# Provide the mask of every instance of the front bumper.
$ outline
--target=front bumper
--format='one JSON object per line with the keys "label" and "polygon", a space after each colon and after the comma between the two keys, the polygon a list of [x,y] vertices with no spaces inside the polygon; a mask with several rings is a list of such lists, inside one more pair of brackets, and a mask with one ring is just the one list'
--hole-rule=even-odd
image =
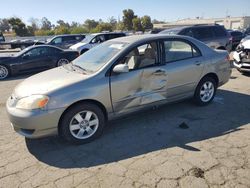
{"label": "front bumper", "polygon": [[248,63],[238,63],[234,61],[233,64],[236,69],[242,72],[250,72],[250,64]]}
{"label": "front bumper", "polygon": [[59,120],[61,116],[65,109],[66,108],[62,108],[53,110],[33,110],[31,111],[19,109],[10,106],[7,101],[6,107],[8,116],[13,127],[15,131],[24,136],[28,138],[38,138],[58,134],[58,126]]}

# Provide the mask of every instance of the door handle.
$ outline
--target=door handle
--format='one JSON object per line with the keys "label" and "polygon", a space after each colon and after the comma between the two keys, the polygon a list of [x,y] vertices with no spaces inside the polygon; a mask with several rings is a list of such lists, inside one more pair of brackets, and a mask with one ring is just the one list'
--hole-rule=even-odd
{"label": "door handle", "polygon": [[202,64],[201,63],[200,61],[196,61],[195,64],[196,65],[198,66]]}

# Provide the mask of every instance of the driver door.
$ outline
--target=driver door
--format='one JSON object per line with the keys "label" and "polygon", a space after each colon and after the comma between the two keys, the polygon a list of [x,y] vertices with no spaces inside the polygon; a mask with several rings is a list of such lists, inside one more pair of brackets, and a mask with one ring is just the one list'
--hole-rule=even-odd
{"label": "driver door", "polygon": [[166,74],[165,70],[161,68],[159,61],[159,54],[157,50],[158,42],[152,42],[137,47],[133,49],[124,57],[119,60],[117,64],[125,64],[129,67],[129,72],[123,73],[115,73],[113,72],[110,78],[111,91],[112,103],[114,112],[118,114],[124,113],[135,110],[139,108],[145,107],[159,101],[166,100]]}
{"label": "driver door", "polygon": [[49,64],[51,64],[51,62],[49,56],[49,52],[48,48],[44,47],[38,47],[30,50],[23,54],[20,58],[20,63],[18,64],[19,70],[19,72],[26,72],[43,70],[47,69]]}

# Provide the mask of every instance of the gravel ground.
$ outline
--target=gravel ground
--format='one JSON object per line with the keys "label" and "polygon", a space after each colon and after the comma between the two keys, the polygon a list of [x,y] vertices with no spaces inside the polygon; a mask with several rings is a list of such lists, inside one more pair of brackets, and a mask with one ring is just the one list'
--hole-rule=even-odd
{"label": "gravel ground", "polygon": [[215,187],[250,187],[250,83],[250,77],[233,70],[232,77],[228,83],[219,89],[213,103],[205,107],[197,107],[189,101],[164,106],[154,110],[147,111],[116,121],[110,122],[101,138],[89,144],[77,146],[67,144],[57,137],[53,137],[35,140],[28,140],[15,133],[12,129],[6,115],[4,103],[16,85],[23,80],[23,76],[0,82],[0,171],[0,187],[8,188],[15,187],[95,187],[116,187],[188,187],[192,188]]}

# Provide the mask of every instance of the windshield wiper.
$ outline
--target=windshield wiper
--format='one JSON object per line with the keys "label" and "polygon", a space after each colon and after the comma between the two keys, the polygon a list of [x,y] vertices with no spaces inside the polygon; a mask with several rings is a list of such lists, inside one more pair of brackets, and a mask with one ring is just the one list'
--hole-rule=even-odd
{"label": "windshield wiper", "polygon": [[72,66],[85,72],[87,72],[87,70],[82,67],[78,65],[76,65],[72,63]]}

